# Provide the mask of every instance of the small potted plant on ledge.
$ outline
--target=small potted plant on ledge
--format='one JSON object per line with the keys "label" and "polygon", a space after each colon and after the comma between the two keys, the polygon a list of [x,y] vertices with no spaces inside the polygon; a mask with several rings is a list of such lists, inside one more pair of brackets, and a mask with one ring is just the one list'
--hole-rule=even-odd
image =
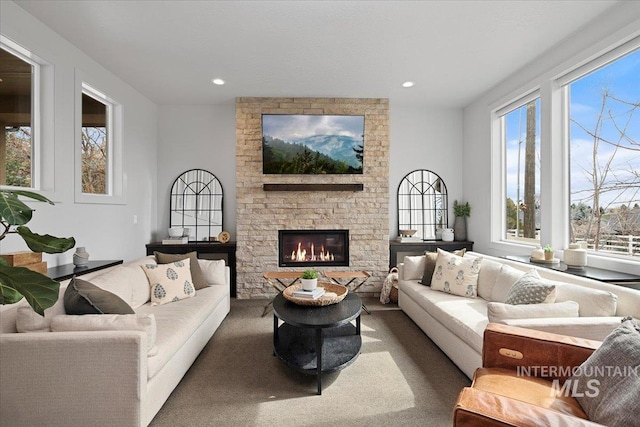
{"label": "small potted plant on ledge", "polygon": [[545,261],[553,261],[554,259],[554,251],[552,247],[548,244],[547,244],[544,249],[544,257]]}
{"label": "small potted plant on ledge", "polygon": [[454,239],[457,241],[463,241],[467,240],[467,233],[466,218],[470,216],[471,208],[468,202],[462,203],[458,203],[456,199],[454,202],[453,208],[455,217],[454,226]]}
{"label": "small potted plant on ledge", "polygon": [[301,277],[302,287],[305,290],[314,290],[317,286],[318,277],[319,275],[317,271],[313,269],[308,269],[303,272]]}

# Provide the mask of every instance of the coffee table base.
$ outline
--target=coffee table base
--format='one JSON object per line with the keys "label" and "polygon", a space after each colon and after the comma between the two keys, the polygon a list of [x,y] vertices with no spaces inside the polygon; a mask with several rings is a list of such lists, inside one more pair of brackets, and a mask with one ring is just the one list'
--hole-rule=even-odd
{"label": "coffee table base", "polygon": [[317,394],[322,395],[322,373],[338,371],[350,365],[360,353],[362,342],[360,332],[360,315],[356,320],[356,326],[350,323],[331,328],[303,328],[284,323],[278,327],[278,319],[274,314],[274,354],[284,361],[286,365],[299,372],[317,376]]}

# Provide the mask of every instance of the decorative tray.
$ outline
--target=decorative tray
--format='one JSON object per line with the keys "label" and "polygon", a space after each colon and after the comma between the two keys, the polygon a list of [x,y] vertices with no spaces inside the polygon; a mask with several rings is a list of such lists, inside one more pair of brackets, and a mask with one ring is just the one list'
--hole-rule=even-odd
{"label": "decorative tray", "polygon": [[319,306],[324,306],[338,303],[346,297],[349,289],[344,286],[335,284],[328,282],[319,282],[317,287],[323,287],[327,293],[328,291],[336,295],[334,296],[324,295],[316,299],[313,299],[293,296],[293,292],[294,292],[302,287],[302,283],[295,284],[288,287],[283,291],[284,298],[298,305]]}
{"label": "decorative tray", "polygon": [[534,263],[547,264],[553,264],[561,262],[559,258],[554,258],[551,260],[540,259],[530,258],[530,262]]}

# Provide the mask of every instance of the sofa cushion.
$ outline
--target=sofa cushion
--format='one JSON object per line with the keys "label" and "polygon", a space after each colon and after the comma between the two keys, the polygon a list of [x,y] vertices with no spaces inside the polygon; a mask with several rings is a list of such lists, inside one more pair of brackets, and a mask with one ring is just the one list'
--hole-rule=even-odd
{"label": "sofa cushion", "polygon": [[17,332],[21,333],[30,332],[50,332],[50,320],[45,319],[45,316],[42,316],[35,312],[29,305],[23,306],[17,308],[16,326]]}
{"label": "sofa cushion", "polygon": [[420,282],[422,285],[429,286],[431,285],[433,275],[437,259],[437,252],[426,252],[425,254],[424,269],[421,281]]}
{"label": "sofa cushion", "polygon": [[201,289],[208,286],[206,279],[202,271],[199,262],[198,264],[197,252],[195,251],[184,254],[169,254],[158,252],[154,252],[158,264],[168,264],[188,258],[190,259],[190,267],[193,284],[196,290]]}
{"label": "sofa cushion", "polygon": [[526,273],[522,271],[514,268],[508,265],[502,265],[501,269],[496,278],[495,283],[491,291],[491,296],[489,300],[491,301],[504,303],[511,288],[516,281]]}
{"label": "sofa cushion", "polygon": [[151,305],[159,305],[194,297],[196,292],[192,282],[190,266],[190,257],[185,259],[166,264],[149,264],[142,267],[149,280],[151,288]]}
{"label": "sofa cushion", "polygon": [[456,335],[479,353],[482,351],[483,334],[488,322],[486,311],[487,302],[480,298],[468,298],[445,293],[421,285],[415,281],[402,281],[398,284],[403,293],[417,304],[445,327]]}
{"label": "sofa cushion", "polygon": [[532,269],[525,274],[513,284],[505,300],[505,304],[515,304],[513,305],[524,304],[551,303],[555,301],[555,284],[551,281],[541,278],[536,269]]}
{"label": "sofa cushion", "polygon": [[81,315],[86,314],[134,314],[133,309],[121,298],[114,294],[92,284],[92,283],[73,277],[66,289],[64,296],[64,307],[67,314]]}
{"label": "sofa cushion", "polygon": [[432,290],[437,290],[456,295],[474,298],[477,297],[477,282],[482,260],[482,257],[462,257],[455,254],[438,249],[438,255],[431,285]]}
{"label": "sofa cushion", "polygon": [[50,327],[52,332],[87,331],[110,331],[114,330],[133,331],[140,331],[145,333],[147,337],[147,346],[148,356],[153,356],[157,354],[158,350],[155,346],[156,338],[156,322],[154,314],[134,314],[121,315],[116,314],[102,315],[57,315],[52,318]]}
{"label": "sofa cushion", "polygon": [[[138,265],[120,265],[91,278],[91,283],[101,288],[117,294],[124,300],[130,304],[134,309],[146,303],[150,297],[149,286],[147,278]],[[126,298],[123,289],[127,289]]]}
{"label": "sofa cushion", "polygon": [[559,282],[554,282],[556,286],[556,301],[563,301],[570,300],[578,302],[580,306],[580,317],[605,316],[615,316],[617,308],[617,295],[607,291],[596,289],[574,284]]}
{"label": "sofa cushion", "polygon": [[491,294],[497,278],[503,265],[496,261],[485,259],[483,259],[480,271],[478,275],[478,296],[488,301],[491,301]]}
{"label": "sofa cushion", "polygon": [[211,260],[197,259],[207,284],[210,285],[226,285],[226,271],[225,269],[226,265],[224,260]]}
{"label": "sofa cushion", "polygon": [[543,318],[561,318],[578,317],[579,305],[575,302],[569,301],[558,303],[546,303],[532,304],[516,305],[494,302],[487,303],[487,312],[489,322],[500,322],[506,319],[520,319]]}
{"label": "sofa cushion", "polygon": [[425,258],[424,254],[419,256],[404,256],[403,280],[420,280],[423,276],[425,268]]}
{"label": "sofa cushion", "polygon": [[640,358],[640,327],[630,318],[628,318],[605,339],[600,347],[585,361],[571,378],[575,388],[576,398],[588,416],[590,420],[613,427],[637,425],[640,408],[640,375],[638,375],[638,362]]}

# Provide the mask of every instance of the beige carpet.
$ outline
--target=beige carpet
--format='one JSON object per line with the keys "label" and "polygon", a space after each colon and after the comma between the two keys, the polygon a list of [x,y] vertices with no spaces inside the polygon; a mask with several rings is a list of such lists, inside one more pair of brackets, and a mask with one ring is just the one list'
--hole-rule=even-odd
{"label": "beige carpet", "polygon": [[460,389],[470,383],[467,378],[396,305],[382,305],[372,297],[364,300],[372,314],[362,313],[362,352],[354,363],[343,370],[323,376],[323,392],[321,396],[316,395],[316,377],[294,372],[272,353],[273,314],[261,317],[265,300],[232,300],[231,312],[152,422],[152,426],[344,426],[451,426],[453,404]]}

